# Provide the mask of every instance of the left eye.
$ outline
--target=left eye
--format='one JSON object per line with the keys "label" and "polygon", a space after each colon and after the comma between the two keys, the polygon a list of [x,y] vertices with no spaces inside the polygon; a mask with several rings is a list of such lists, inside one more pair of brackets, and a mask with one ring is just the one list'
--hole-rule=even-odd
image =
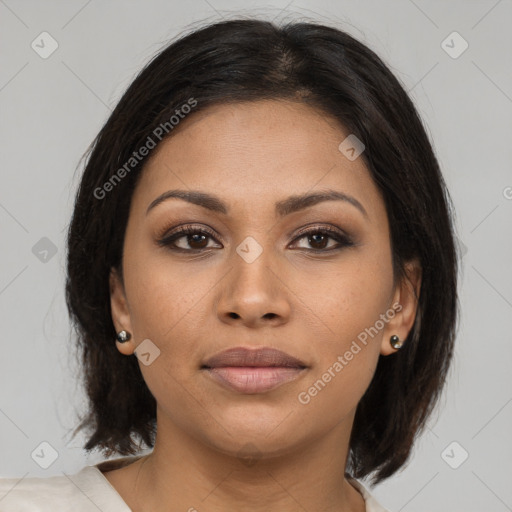
{"label": "left eye", "polygon": [[[319,229],[317,228],[303,233],[294,240],[299,241],[306,238],[306,243],[313,247],[312,251],[326,252],[344,247],[353,245],[353,244],[349,237],[336,230],[325,228]],[[335,247],[328,247],[328,243],[329,239],[338,243],[333,246]]]}

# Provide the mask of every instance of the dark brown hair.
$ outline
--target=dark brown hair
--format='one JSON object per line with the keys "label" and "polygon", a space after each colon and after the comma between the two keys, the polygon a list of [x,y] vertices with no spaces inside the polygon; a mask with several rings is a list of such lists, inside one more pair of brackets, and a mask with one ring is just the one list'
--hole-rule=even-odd
{"label": "dark brown hair", "polygon": [[[374,483],[389,477],[408,461],[414,441],[439,399],[451,361],[458,314],[457,283],[457,259],[452,222],[451,201],[432,148],[417,111],[399,81],[375,53],[342,30],[310,22],[290,23],[279,26],[270,22],[251,19],[238,19],[212,24],[182,36],[159,52],[132,82],[89,149],[68,232],[66,302],[76,330],[89,408],[76,431],[86,428],[90,434],[84,449],[100,448],[107,456],[136,454],[142,441],[149,447],[154,446],[156,430],[156,402],[143,379],[136,356],[126,357],[117,351],[110,307],[109,274],[112,267],[121,272],[122,251],[131,198],[147,157],[125,166],[159,126],[167,126],[166,137],[173,135],[168,120],[193,97],[197,103],[189,116],[214,104],[269,99],[288,99],[307,103],[335,119],[366,145],[362,158],[384,199],[389,219],[395,280],[404,277],[404,263],[416,257],[422,266],[422,282],[415,322],[402,349],[390,357],[380,357],[374,378],[358,405],[350,441],[349,471],[356,478],[372,475]],[[107,196],[98,193],[110,179]],[[111,181],[116,172],[120,180]]]}

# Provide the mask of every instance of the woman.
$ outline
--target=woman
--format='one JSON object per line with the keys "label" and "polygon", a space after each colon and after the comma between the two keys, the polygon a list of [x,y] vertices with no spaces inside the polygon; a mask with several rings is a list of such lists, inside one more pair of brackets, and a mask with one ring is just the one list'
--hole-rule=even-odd
{"label": "woman", "polygon": [[[242,19],[215,23],[178,39],[158,54],[132,82],[90,149],[68,234],[67,304],[78,333],[90,410],[77,429],[91,433],[85,448],[124,456],[82,469],[78,474],[46,478],[4,479],[0,485],[0,506],[6,512],[37,504],[40,510],[55,510],[176,511],[384,511],[359,479],[384,480],[403,467],[443,388],[452,355],[458,309],[456,287],[457,266],[449,196],[427,135],[408,95],[384,63],[368,48],[341,30],[313,23],[292,23],[280,27],[265,21]],[[143,443],[153,450],[142,456]]]}

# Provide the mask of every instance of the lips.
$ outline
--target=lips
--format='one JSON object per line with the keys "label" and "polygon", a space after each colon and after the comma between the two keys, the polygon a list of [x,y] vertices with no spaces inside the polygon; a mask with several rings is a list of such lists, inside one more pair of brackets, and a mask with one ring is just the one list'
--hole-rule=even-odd
{"label": "lips", "polygon": [[284,352],[271,348],[248,349],[243,347],[238,347],[221,352],[206,360],[202,367],[206,374],[223,387],[232,391],[248,394],[253,394],[266,392],[298,378],[306,371],[307,367],[304,362]]}
{"label": "lips", "polygon": [[297,368],[305,368],[306,364],[300,360],[282,351],[272,348],[266,348],[250,349],[242,347],[237,347],[220,352],[204,362],[203,367],[209,368],[228,367],[274,367]]}

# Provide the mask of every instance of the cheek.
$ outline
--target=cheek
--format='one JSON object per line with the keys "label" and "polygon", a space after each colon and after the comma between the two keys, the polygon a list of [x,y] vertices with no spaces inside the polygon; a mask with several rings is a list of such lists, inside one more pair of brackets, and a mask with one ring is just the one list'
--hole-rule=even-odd
{"label": "cheek", "polygon": [[385,246],[378,251],[369,249],[347,252],[338,264],[323,264],[309,265],[303,268],[295,266],[294,273],[287,277],[293,280],[293,289],[298,299],[298,307],[302,308],[301,313],[316,323],[316,330],[322,332],[323,339],[329,340],[329,345],[341,349],[365,329],[373,325],[389,307],[393,289],[393,278],[390,253]]}
{"label": "cheek", "polygon": [[215,285],[215,278],[201,264],[173,262],[165,253],[165,249],[152,249],[135,248],[126,259],[126,265],[132,280],[126,283],[126,292],[131,297],[130,304],[130,311],[132,322],[132,327],[139,338],[144,337],[154,339],[156,343],[172,338],[174,332],[185,327],[191,322],[186,321],[188,316],[197,316],[197,309],[202,298]]}
{"label": "cheek", "polygon": [[309,315],[316,327],[311,327],[308,336],[314,344],[315,366],[297,398],[299,402],[312,411],[318,409],[336,411],[335,415],[347,413],[355,407],[369,385],[373,376],[378,360],[385,322],[381,318],[389,308],[392,295],[393,279],[390,254],[383,250],[379,252],[367,251],[356,257],[347,258],[337,271],[327,273],[319,271],[310,273],[297,294],[303,294],[307,306],[302,313]]}
{"label": "cheek", "polygon": [[[207,326],[212,324],[212,307],[210,294],[222,276],[205,265],[189,263],[178,263],[171,261],[168,255],[152,253],[142,257],[133,254],[130,264],[130,274],[132,281],[126,283],[128,293],[131,298],[130,305],[132,326],[136,343],[149,338],[159,350],[158,358],[148,366],[139,363],[144,380],[155,398],[162,404],[167,404],[166,410],[189,411],[190,414],[197,414],[201,411],[194,411],[194,401],[190,401],[190,394],[183,391],[194,388],[193,378],[197,376],[199,362],[204,354],[205,342],[213,334]],[[179,408],[173,410],[170,404],[179,404]],[[201,395],[196,389],[194,396],[199,399]],[[174,421],[178,423],[182,420],[177,416]]]}

